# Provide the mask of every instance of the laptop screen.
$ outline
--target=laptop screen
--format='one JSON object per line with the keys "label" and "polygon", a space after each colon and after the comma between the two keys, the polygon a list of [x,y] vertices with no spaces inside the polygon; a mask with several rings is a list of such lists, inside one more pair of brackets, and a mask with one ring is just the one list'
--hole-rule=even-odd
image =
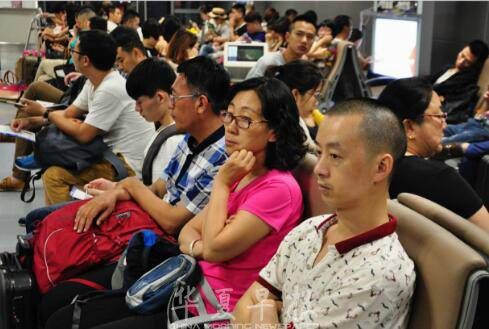
{"label": "laptop screen", "polygon": [[231,62],[255,62],[264,55],[264,48],[262,45],[258,46],[244,45],[228,45],[227,60]]}

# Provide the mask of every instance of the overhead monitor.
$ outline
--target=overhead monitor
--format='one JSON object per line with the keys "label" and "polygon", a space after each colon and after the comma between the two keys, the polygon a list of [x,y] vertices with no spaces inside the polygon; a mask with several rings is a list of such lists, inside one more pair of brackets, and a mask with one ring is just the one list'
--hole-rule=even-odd
{"label": "overhead monitor", "polygon": [[373,58],[372,69],[375,73],[396,78],[402,78],[416,76],[418,72],[418,62],[419,34],[420,22],[416,19],[409,19],[376,17],[374,22],[373,39]]}

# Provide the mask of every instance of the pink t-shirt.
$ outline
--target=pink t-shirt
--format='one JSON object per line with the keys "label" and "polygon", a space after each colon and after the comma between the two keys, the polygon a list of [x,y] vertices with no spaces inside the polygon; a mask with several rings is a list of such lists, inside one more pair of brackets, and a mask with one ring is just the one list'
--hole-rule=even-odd
{"label": "pink t-shirt", "polygon": [[[265,267],[276,252],[280,243],[290,230],[297,225],[301,217],[303,208],[302,195],[299,185],[289,171],[270,170],[268,173],[256,179],[246,186],[238,191],[234,191],[234,186],[228,200],[228,218],[241,210],[246,211],[258,217],[271,227],[271,232],[243,253],[228,261],[221,263],[212,263],[204,261],[199,262],[205,277],[212,288],[221,305],[228,311],[232,311],[239,299],[257,278],[260,270]],[[216,313],[213,307],[206,302],[206,308],[209,313]]]}

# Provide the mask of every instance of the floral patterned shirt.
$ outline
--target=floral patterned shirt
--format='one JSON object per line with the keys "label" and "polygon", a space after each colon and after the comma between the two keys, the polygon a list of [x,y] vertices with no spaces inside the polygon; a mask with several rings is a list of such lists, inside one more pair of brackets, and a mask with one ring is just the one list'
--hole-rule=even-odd
{"label": "floral patterned shirt", "polygon": [[407,328],[410,302],[414,289],[415,277],[414,264],[401,245],[395,232],[397,220],[390,216],[390,221],[372,230],[333,245],[329,245],[327,254],[313,267],[314,262],[321,248],[326,230],[336,223],[336,217],[323,215],[311,218],[290,232],[282,242],[276,254],[260,274],[258,282],[284,301],[280,321],[289,328],[343,328],[361,329],[372,328]]}

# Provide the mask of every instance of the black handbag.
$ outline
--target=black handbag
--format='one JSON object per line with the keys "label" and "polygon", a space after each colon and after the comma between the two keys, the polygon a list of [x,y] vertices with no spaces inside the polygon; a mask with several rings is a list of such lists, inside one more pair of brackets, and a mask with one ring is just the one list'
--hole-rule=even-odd
{"label": "black handbag", "polygon": [[[34,181],[40,179],[44,171],[51,166],[59,166],[77,173],[91,166],[93,164],[105,160],[111,163],[116,171],[116,180],[121,180],[129,175],[121,159],[116,156],[105,143],[101,135],[95,137],[91,142],[84,144],[79,143],[77,140],[61,131],[55,125],[50,124],[39,131],[36,135],[36,140],[34,144],[34,158],[40,164],[42,169],[30,177],[24,186],[21,196],[21,200],[28,203],[34,199],[35,195]],[[32,196],[26,200],[25,195],[30,186],[31,181],[33,186]]]}

